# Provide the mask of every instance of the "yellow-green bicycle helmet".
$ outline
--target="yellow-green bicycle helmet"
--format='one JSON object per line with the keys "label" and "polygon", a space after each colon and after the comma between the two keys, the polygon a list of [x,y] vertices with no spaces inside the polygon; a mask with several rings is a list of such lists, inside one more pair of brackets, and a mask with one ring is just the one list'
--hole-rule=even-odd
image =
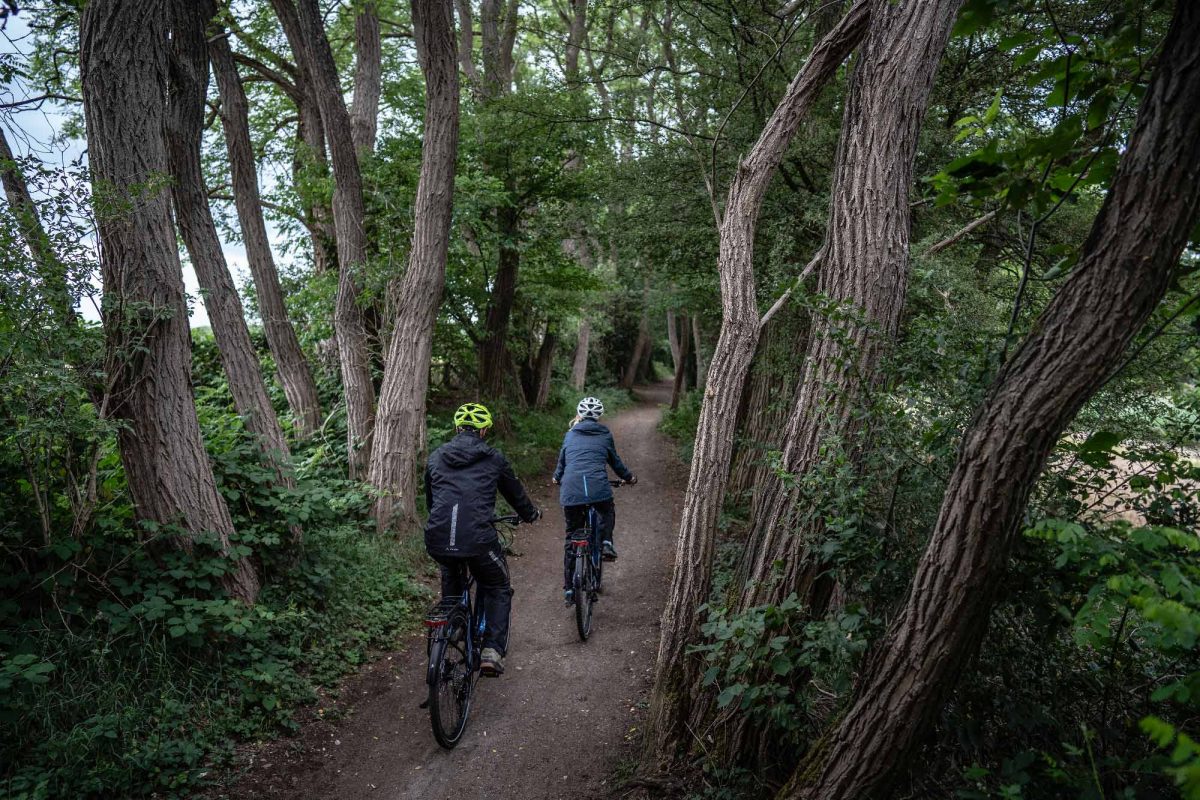
{"label": "yellow-green bicycle helmet", "polygon": [[454,423],[456,428],[469,427],[480,429],[490,428],[493,424],[492,416],[486,407],[478,403],[467,403],[458,408],[454,415]]}

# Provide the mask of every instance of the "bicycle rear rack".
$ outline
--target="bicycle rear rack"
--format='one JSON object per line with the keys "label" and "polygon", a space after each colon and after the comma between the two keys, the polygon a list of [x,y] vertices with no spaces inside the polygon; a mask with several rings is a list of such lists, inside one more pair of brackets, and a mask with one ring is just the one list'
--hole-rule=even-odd
{"label": "bicycle rear rack", "polygon": [[425,626],[432,629],[444,627],[448,622],[450,615],[461,605],[461,597],[446,597],[434,604],[427,612],[426,617],[424,622]]}

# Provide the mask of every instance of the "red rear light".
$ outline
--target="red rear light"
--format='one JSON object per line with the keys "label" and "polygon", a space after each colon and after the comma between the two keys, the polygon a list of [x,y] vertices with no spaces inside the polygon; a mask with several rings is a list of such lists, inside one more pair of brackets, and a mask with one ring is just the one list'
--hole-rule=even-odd
{"label": "red rear light", "polygon": [[448,620],[444,619],[426,619],[424,622],[425,626],[431,628],[443,627],[447,625]]}
{"label": "red rear light", "polygon": [[572,545],[577,547],[586,546],[588,543],[584,540],[577,540],[572,542]]}

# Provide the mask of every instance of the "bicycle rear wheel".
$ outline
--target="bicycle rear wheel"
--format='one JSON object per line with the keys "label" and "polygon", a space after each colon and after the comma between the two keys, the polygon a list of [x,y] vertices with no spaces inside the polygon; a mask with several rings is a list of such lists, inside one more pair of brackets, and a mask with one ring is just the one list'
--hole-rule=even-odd
{"label": "bicycle rear wheel", "polygon": [[476,674],[471,670],[467,640],[467,622],[465,614],[456,613],[448,620],[444,635],[434,642],[430,655],[431,673],[428,683],[428,703],[433,734],[439,745],[447,749],[453,749],[461,739],[468,719]]}
{"label": "bicycle rear wheel", "polygon": [[577,630],[581,640],[586,641],[591,634],[593,601],[592,591],[591,568],[589,555],[585,552],[579,552],[576,556],[573,584]]}

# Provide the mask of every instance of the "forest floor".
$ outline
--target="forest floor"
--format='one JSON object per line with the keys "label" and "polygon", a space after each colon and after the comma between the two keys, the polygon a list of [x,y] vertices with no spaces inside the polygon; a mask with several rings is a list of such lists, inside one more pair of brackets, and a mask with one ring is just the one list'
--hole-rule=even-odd
{"label": "forest floor", "polygon": [[660,619],[668,585],[677,517],[681,509],[686,476],[670,442],[657,431],[662,405],[670,399],[669,384],[639,388],[636,405],[608,420],[622,458],[640,479],[636,486],[617,489],[616,543],[621,559],[605,566],[605,593],[596,606],[592,635],[586,643],[578,641],[572,610],[564,607],[561,588],[563,541],[562,519],[550,474],[524,476],[527,488],[546,516],[534,526],[518,528],[514,548],[523,555],[509,560],[515,595],[505,676],[479,681],[468,727],[456,750],[444,751],[433,741],[427,712],[417,708],[426,695],[424,632],[413,633],[401,651],[382,654],[343,686],[338,701],[303,724],[297,735],[254,748],[244,759],[242,775],[225,792],[230,798],[370,798],[440,800],[518,800],[614,797],[619,776],[636,755],[659,637]]}

